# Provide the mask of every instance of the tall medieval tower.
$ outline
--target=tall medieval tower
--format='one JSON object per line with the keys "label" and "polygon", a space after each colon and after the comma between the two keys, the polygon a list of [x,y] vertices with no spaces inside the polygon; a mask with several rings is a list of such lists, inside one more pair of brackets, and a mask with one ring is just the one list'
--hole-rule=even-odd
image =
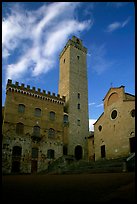
{"label": "tall medieval tower", "polygon": [[87,157],[87,139],[89,131],[88,105],[88,97],[87,74],[87,69],[86,58],[87,50],[83,45],[81,40],[74,36],[73,36],[71,40],[69,40],[60,55],[60,69],[59,90],[59,94],[66,97],[66,107],[65,107],[67,111],[69,120],[68,135],[68,141],[67,145],[68,155],[73,155],[77,159],[86,159]]}

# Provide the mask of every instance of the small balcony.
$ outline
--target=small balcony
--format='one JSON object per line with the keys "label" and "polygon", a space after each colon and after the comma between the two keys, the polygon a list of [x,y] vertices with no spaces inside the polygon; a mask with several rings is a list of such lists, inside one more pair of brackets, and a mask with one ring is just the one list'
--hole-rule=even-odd
{"label": "small balcony", "polygon": [[37,141],[35,142],[40,142],[42,138],[40,134],[38,135],[39,134],[34,134],[34,132],[31,136],[32,141],[34,142]]}

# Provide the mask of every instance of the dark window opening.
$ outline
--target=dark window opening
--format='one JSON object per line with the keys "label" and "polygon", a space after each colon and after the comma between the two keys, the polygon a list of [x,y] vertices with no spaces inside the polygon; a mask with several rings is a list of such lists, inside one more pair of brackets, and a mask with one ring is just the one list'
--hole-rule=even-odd
{"label": "dark window opening", "polygon": [[77,56],[78,61],[80,57],[81,56]]}
{"label": "dark window opening", "polygon": [[78,118],[77,123],[77,125],[80,126],[80,120]]}
{"label": "dark window opening", "polygon": [[35,136],[39,137],[40,135],[40,127],[38,126],[34,126],[33,129],[33,136]]}
{"label": "dark window opening", "polygon": [[19,136],[20,135],[24,134],[24,124],[22,123],[17,123],[16,126],[16,132]]}
{"label": "dark window opening", "polygon": [[78,103],[77,108],[80,109],[80,104],[79,105]]}
{"label": "dark window opening", "polygon": [[38,158],[38,148],[32,148],[32,158]]}
{"label": "dark window opening", "polygon": [[64,58],[64,62],[65,64],[65,60]]}
{"label": "dark window opening", "polygon": [[115,110],[113,110],[111,114],[111,118],[114,119],[117,117],[117,111]]}
{"label": "dark window opening", "polygon": [[41,109],[39,108],[35,108],[35,116],[40,117],[41,115]]}
{"label": "dark window opening", "polygon": [[47,158],[50,159],[54,159],[54,150],[50,149],[47,151]]}
{"label": "dark window opening", "polygon": [[68,115],[64,115],[63,121],[65,122],[63,123],[68,123]]}
{"label": "dark window opening", "polygon": [[48,137],[50,138],[54,138],[55,136],[55,130],[51,128],[50,128],[48,132]]}
{"label": "dark window opening", "polygon": [[100,132],[102,130],[102,126],[100,124],[98,128],[99,130]]}
{"label": "dark window opening", "polygon": [[78,93],[78,99],[80,99],[80,93]]}
{"label": "dark window opening", "polygon": [[51,120],[55,120],[55,112],[51,111],[50,114],[50,118]]}
{"label": "dark window opening", "polygon": [[19,104],[18,109],[19,114],[20,113],[24,113],[25,111],[25,105],[21,104]]}

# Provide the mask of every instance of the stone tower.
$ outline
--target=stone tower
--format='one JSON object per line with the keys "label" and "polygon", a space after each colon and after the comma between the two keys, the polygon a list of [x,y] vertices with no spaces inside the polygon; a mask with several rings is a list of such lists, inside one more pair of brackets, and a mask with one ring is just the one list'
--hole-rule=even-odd
{"label": "stone tower", "polygon": [[68,144],[65,145],[67,145],[68,155],[74,155],[77,160],[82,159],[86,159],[87,157],[87,139],[89,131],[88,105],[88,98],[87,75],[87,69],[86,58],[87,50],[83,45],[81,40],[74,36],[73,36],[67,43],[60,55],[60,69],[59,90],[59,94],[66,97],[66,111],[68,114],[69,123],[68,134]]}

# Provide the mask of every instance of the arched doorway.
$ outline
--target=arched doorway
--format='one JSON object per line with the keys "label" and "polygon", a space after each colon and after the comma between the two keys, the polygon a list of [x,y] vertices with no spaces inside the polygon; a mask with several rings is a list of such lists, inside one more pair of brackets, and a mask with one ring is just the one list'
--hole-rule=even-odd
{"label": "arched doorway", "polygon": [[12,172],[15,173],[19,173],[20,171],[20,162],[21,158],[22,148],[19,146],[14,146],[12,152]]}
{"label": "arched doorway", "polygon": [[78,160],[82,159],[82,147],[79,145],[78,144],[75,148],[75,156],[76,160]]}

